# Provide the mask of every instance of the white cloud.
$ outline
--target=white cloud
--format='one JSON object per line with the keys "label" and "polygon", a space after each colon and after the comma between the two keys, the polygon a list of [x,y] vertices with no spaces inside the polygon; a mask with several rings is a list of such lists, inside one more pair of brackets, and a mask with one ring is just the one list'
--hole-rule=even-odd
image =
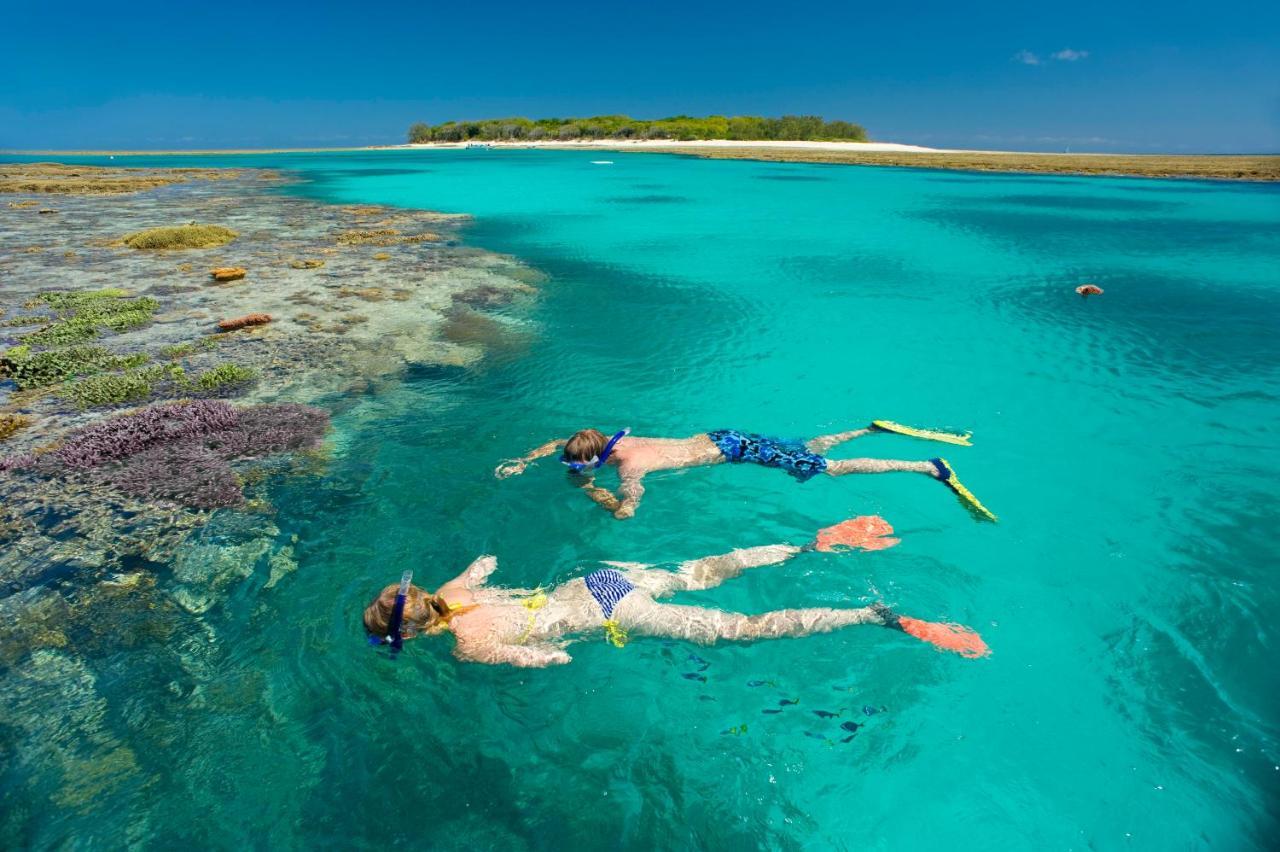
{"label": "white cloud", "polygon": [[1067,48],[1052,54],[1052,58],[1060,61],[1073,62],[1087,58],[1089,56],[1089,52],[1085,50],[1075,50]]}
{"label": "white cloud", "polygon": [[1042,64],[1042,60],[1034,53],[1024,49],[1019,51],[1012,57],[1014,61],[1028,65],[1038,65]]}

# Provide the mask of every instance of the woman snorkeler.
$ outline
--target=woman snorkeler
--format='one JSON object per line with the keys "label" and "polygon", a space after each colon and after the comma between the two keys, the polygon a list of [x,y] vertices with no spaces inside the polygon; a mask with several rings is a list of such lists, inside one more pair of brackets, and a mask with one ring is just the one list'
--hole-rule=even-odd
{"label": "woman snorkeler", "polygon": [[452,632],[456,640],[454,655],[464,661],[540,668],[572,661],[566,648],[572,641],[602,632],[619,647],[629,635],[683,639],[701,644],[805,636],[861,624],[889,627],[969,658],[988,655],[988,648],[977,633],[961,625],[927,622],[899,615],[880,603],[860,608],[783,609],[752,615],[657,602],[677,592],[710,589],[741,574],[745,569],[780,564],[801,553],[857,547],[869,551],[893,546],[892,529],[882,518],[858,517],[820,531],[814,541],[802,546],[779,544],[742,549],[681,563],[672,571],[636,563],[605,562],[606,568],[566,582],[548,591],[490,587],[486,582],[498,565],[494,556],[480,556],[463,573],[431,593],[407,584],[402,620],[394,616],[399,585],[389,585],[364,610],[364,624],[373,641],[384,639],[397,647],[403,638]]}

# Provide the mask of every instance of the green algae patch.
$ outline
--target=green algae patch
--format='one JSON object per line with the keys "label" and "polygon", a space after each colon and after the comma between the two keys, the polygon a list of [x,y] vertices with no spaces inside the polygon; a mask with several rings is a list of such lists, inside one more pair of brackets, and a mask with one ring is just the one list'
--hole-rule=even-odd
{"label": "green algae patch", "polygon": [[135,249],[144,250],[176,250],[210,248],[226,245],[238,237],[238,233],[230,229],[216,225],[189,224],[188,225],[153,228],[127,235],[122,240],[123,244]]}
{"label": "green algae patch", "polygon": [[145,354],[118,356],[103,348],[94,346],[74,346],[34,353],[26,345],[12,348],[0,355],[0,376],[11,378],[21,390],[48,386],[79,376],[137,367],[149,360]]}
{"label": "green algae patch", "polygon": [[91,376],[69,383],[63,394],[83,408],[143,401],[151,395],[153,386],[146,376],[138,370],[122,374],[111,373]]}
{"label": "green algae patch", "polygon": [[213,392],[240,385],[246,384],[256,379],[257,375],[256,371],[233,363],[224,363],[202,373],[193,382],[194,387],[204,392]]}
{"label": "green algae patch", "polygon": [[160,350],[161,356],[167,359],[174,360],[187,356],[195,352],[195,345],[189,342],[186,342],[165,347]]}
{"label": "green algae patch", "polygon": [[23,336],[24,344],[40,346],[63,346],[86,342],[97,337],[105,330],[120,332],[148,325],[159,306],[157,301],[148,297],[128,298],[126,291],[115,289],[83,292],[54,292],[41,294],[37,300],[54,309],[56,320],[37,331]]}

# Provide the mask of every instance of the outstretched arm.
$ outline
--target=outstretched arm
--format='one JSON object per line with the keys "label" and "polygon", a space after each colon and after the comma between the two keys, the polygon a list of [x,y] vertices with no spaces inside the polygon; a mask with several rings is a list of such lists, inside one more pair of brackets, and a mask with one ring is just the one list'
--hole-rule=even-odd
{"label": "outstretched arm", "polygon": [[497,567],[496,557],[491,555],[482,555],[472,562],[458,579],[469,590],[484,584]]}
{"label": "outstretched arm", "polygon": [[519,458],[505,461],[495,469],[495,476],[500,479],[523,473],[529,463],[536,460],[553,454],[565,446],[566,440],[553,440],[531,450],[525,455]]}
{"label": "outstretched arm", "polygon": [[572,660],[571,656],[561,648],[549,644],[535,645],[518,645],[502,643],[494,644],[473,645],[460,642],[455,648],[455,656],[461,660],[496,665],[503,664],[529,668],[566,664]]}
{"label": "outstretched arm", "polygon": [[579,486],[591,500],[613,514],[621,507],[621,501],[610,491],[594,484],[594,480],[589,477],[582,477]]}
{"label": "outstretched arm", "polygon": [[619,489],[619,493],[622,498],[619,505],[614,511],[615,518],[622,519],[633,517],[640,503],[645,491],[642,481],[643,475],[623,475]]}

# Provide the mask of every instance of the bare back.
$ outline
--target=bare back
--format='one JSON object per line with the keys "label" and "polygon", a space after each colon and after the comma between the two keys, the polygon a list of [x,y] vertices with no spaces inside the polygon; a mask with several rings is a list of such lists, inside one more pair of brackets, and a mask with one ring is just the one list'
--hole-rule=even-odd
{"label": "bare back", "polygon": [[619,441],[612,454],[618,463],[619,474],[624,478],[637,478],[656,471],[702,466],[721,463],[725,460],[723,455],[706,434],[700,434],[688,438],[676,439],[639,437],[629,436]]}
{"label": "bare back", "polygon": [[529,657],[546,653],[549,648],[561,648],[566,638],[599,628],[601,620],[598,605],[591,596],[582,578],[571,580],[555,588],[540,600],[534,590],[496,588],[485,586],[468,589],[461,577],[440,588],[439,593],[457,607],[476,607],[458,614],[449,622],[456,639],[455,655],[460,659],[481,662],[522,662],[506,658],[512,655],[521,656],[519,649],[526,649]]}

